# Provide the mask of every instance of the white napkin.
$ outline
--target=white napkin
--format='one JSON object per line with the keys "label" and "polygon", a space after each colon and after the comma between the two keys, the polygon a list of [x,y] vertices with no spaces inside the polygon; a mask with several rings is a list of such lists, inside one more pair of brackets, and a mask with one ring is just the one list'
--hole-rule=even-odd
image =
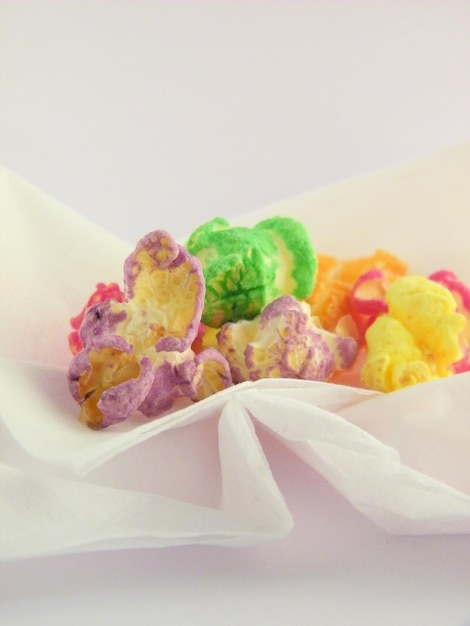
{"label": "white napkin", "polygon": [[[200,543],[242,545],[287,534],[294,523],[271,471],[257,433],[265,428],[323,476],[361,512],[389,533],[470,533],[470,374],[464,374],[385,395],[338,385],[291,380],[269,380],[243,384],[152,421],[137,417],[104,431],[92,432],[77,421],[78,408],[69,396],[66,384],[68,322],[81,308],[97,282],[122,281],[122,263],[132,248],[69,210],[6,170],[0,170],[0,263],[2,294],[0,322],[0,558],[7,559],[88,550]],[[369,254],[379,247],[386,248],[410,262],[410,271],[425,274],[449,268],[470,284],[467,249],[470,220],[470,143],[424,160],[358,178],[243,216],[237,222],[251,224],[270,214],[289,214],[305,222],[319,251],[347,257]]]}

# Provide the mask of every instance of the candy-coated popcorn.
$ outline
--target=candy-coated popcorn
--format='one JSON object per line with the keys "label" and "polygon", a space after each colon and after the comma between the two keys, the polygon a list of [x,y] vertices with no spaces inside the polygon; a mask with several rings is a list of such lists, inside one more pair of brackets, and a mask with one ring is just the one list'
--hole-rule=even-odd
{"label": "candy-coated popcorn", "polygon": [[[355,325],[355,330],[354,335],[360,345],[363,345],[366,330],[379,315],[388,312],[388,307],[385,298],[389,285],[384,274],[381,270],[375,268],[367,271],[359,277],[353,285],[349,299],[350,309],[350,315]],[[347,316],[343,316],[339,321],[337,327],[342,321]]]}
{"label": "candy-coated popcorn", "polygon": [[466,325],[459,338],[460,345],[463,352],[463,358],[452,366],[455,373],[461,373],[470,370],[470,290],[453,272],[446,270],[439,270],[428,277],[441,284],[451,292],[457,304],[457,311],[466,317]]}
{"label": "candy-coated popcorn", "polygon": [[308,304],[297,301],[293,296],[282,296],[267,305],[260,315],[252,320],[243,320],[233,323],[226,323],[217,334],[218,349],[228,360],[234,382],[276,377],[295,378],[310,380],[327,380],[337,368],[345,368],[350,366],[356,357],[357,347],[355,340],[350,337],[342,337],[319,328],[315,325]]}
{"label": "candy-coated popcorn", "polygon": [[462,357],[458,338],[465,325],[465,317],[456,312],[456,303],[450,291],[438,283],[421,276],[406,276],[398,279],[390,285],[385,297],[389,312],[378,316],[366,332],[367,358],[361,372],[361,381],[365,387],[386,392],[391,391],[417,383],[448,376],[452,373],[451,366]]}
{"label": "candy-coated popcorn", "polygon": [[380,271],[385,282],[389,284],[398,278],[405,275],[407,271],[407,264],[398,258],[386,251],[379,249],[371,256],[342,260],[329,255],[317,254],[318,264],[318,273],[313,291],[306,299],[311,306],[312,313],[319,318],[321,324],[326,330],[334,331],[340,319],[344,316],[352,313],[351,304],[351,297],[356,281],[370,270]]}
{"label": "candy-coated popcorn", "polygon": [[282,295],[290,294],[302,299],[312,292],[315,279],[317,264],[316,256],[308,232],[302,224],[293,218],[277,216],[260,222],[254,228],[230,226],[226,219],[216,218],[202,225],[194,231],[185,244],[190,253],[198,257],[202,264],[206,286],[205,302],[202,321],[210,327],[219,328],[225,323],[244,319],[249,320],[257,316],[267,304]]}
{"label": "candy-coated popcorn", "polygon": [[343,260],[315,253],[305,226],[293,218],[275,216],[252,227],[232,227],[221,217],[196,228],[184,247],[177,244],[167,232],[159,230],[144,236],[124,263],[124,290],[114,283],[99,283],[80,314],[71,320],[70,348],[74,354],[68,374],[70,392],[81,407],[80,420],[95,430],[118,423],[137,411],[148,417],[157,417],[171,409],[177,397],[197,402],[235,383],[270,378],[294,378],[345,384],[387,392],[418,383],[470,370],[470,290],[452,272],[441,270],[428,277],[406,276],[407,264],[384,250],[377,250],[372,256]]}
{"label": "candy-coated popcorn", "polygon": [[83,344],[80,338],[78,331],[81,325],[87,310],[93,305],[104,301],[108,299],[113,299],[119,302],[123,302],[124,295],[121,289],[117,283],[112,283],[106,284],[101,282],[96,285],[96,289],[90,297],[80,313],[71,319],[70,323],[73,330],[68,336],[69,347],[73,355],[76,354],[83,348]]}
{"label": "candy-coated popcorn", "polygon": [[231,386],[232,380],[229,365],[227,361],[218,350],[212,347],[209,347],[196,356],[195,362],[197,366],[197,370],[195,378],[195,392],[194,400],[202,400],[225,388]]}
{"label": "candy-coated popcorn", "polygon": [[228,363],[214,348],[196,355],[190,348],[197,334],[204,300],[204,282],[200,263],[164,231],[154,231],[139,241],[134,252],[126,259],[124,267],[124,302],[110,299],[94,305],[87,311],[79,332],[84,347],[72,360],[69,370],[69,387],[72,395],[81,406],[80,420],[92,428],[103,428],[123,420],[137,410],[149,417],[157,417],[170,408],[177,396],[196,400],[231,385]]}
{"label": "candy-coated popcorn", "polygon": [[375,316],[387,312],[388,307],[385,301],[386,293],[388,289],[384,274],[381,270],[374,268],[366,272],[359,277],[353,286],[350,299],[351,307],[353,310],[365,315]]}

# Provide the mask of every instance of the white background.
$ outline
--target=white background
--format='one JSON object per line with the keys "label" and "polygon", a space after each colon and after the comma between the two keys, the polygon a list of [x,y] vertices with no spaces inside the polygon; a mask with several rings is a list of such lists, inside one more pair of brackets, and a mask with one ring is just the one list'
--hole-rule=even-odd
{"label": "white background", "polygon": [[[470,139],[470,1],[201,2],[0,0],[0,162],[58,199],[131,243],[151,229],[164,228],[180,237],[200,223],[215,215],[233,216],[362,173],[418,158]],[[0,619],[2,624],[127,624],[146,620],[158,624],[386,624],[418,626],[470,624],[470,537],[389,537],[362,517],[312,472],[271,442],[268,446],[269,459],[296,521],[289,537],[252,548],[231,549],[200,547],[91,554],[0,564]]]}

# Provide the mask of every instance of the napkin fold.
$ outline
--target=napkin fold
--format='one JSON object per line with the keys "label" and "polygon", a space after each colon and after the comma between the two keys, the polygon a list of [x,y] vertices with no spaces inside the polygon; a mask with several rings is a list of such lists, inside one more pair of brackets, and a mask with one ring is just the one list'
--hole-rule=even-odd
{"label": "napkin fold", "polygon": [[[0,168],[0,268],[3,293],[0,326],[0,558],[7,559],[90,550],[203,543],[238,546],[282,536],[289,532],[294,522],[269,465],[257,433],[264,428],[323,477],[359,511],[387,532],[410,534],[470,533],[470,374],[464,374],[415,386],[386,395],[339,385],[293,380],[265,380],[237,385],[196,404],[178,407],[159,419],[150,421],[138,416],[98,433],[78,423],[77,408],[66,389],[69,319],[78,312],[97,282],[122,282],[122,264],[131,248],[8,171]],[[467,254],[470,199],[470,143],[426,159],[355,179],[241,217],[237,223],[251,224],[271,214],[288,214],[305,222],[317,250],[346,258],[370,253],[380,246],[409,261],[411,272],[426,274],[442,268],[451,269],[470,284]]]}

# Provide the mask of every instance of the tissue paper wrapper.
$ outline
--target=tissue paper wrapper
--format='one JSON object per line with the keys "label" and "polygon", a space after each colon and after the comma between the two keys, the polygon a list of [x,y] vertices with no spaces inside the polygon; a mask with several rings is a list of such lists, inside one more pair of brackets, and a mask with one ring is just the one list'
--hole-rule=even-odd
{"label": "tissue paper wrapper", "polygon": [[[6,170],[0,170],[0,243],[2,299],[0,331],[0,558],[5,559],[114,548],[153,547],[200,543],[237,546],[286,535],[294,523],[267,461],[259,434],[268,431],[327,480],[354,507],[387,532],[405,534],[470,533],[470,376],[465,374],[385,395],[343,386],[292,380],[268,380],[236,386],[197,404],[180,408],[153,422],[138,416],[103,432],[90,431],[77,421],[78,408],[69,396],[66,384],[68,319],[78,312],[98,281],[122,283],[122,263],[134,245],[120,241]],[[317,251],[344,257],[367,255],[382,246],[409,262],[411,273],[428,274],[438,269],[449,268],[470,284],[468,257],[470,217],[470,143],[426,159],[347,181],[244,216],[237,223],[250,225],[273,213],[298,217],[308,228]]]}

